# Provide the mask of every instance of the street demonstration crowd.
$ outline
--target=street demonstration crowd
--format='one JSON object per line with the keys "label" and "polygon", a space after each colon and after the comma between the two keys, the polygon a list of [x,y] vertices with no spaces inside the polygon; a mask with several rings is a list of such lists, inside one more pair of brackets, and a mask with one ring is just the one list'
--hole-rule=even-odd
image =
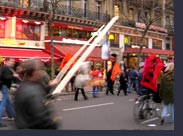
{"label": "street demonstration crowd", "polygon": [[[56,78],[52,80],[44,69],[44,64],[41,60],[37,58],[26,60],[22,62],[14,70],[14,59],[10,58],[5,58],[0,64],[0,127],[6,127],[7,125],[3,123],[2,116],[7,116],[9,120],[14,120],[16,129],[61,129],[61,117],[55,116],[52,103],[49,101],[55,98],[51,94],[53,87],[57,86],[59,82]],[[109,91],[114,96],[114,89],[116,80],[118,80],[119,84],[118,90],[116,95],[119,96],[121,91],[123,90],[124,96],[129,95],[134,88],[135,93],[140,96],[144,94],[143,90],[149,91],[154,94],[154,101],[159,103],[163,102],[163,107],[161,117],[161,125],[163,125],[167,114],[170,108],[170,114],[169,123],[174,123],[174,62],[170,63],[164,64],[154,55],[150,54],[147,59],[139,64],[139,69],[138,71],[133,67],[129,69],[123,65],[123,68],[119,67],[117,61],[107,73],[105,77],[103,73],[98,67],[94,68],[85,67],[81,66],[74,76],[71,79],[69,83],[71,83],[71,91],[75,92],[74,100],[78,102],[78,95],[80,90],[85,100],[89,99],[88,98],[84,89],[86,85],[92,85],[92,96],[97,99],[99,91],[104,87],[106,91],[106,95],[109,95]]]}

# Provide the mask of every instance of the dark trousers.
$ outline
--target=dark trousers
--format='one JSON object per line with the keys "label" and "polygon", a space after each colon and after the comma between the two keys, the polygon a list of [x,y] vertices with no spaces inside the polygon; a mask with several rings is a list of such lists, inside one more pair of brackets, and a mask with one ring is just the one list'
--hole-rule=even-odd
{"label": "dark trousers", "polygon": [[108,83],[106,93],[107,96],[109,91],[110,91],[110,93],[114,95],[113,89],[113,85],[115,84],[112,83]]}
{"label": "dark trousers", "polygon": [[87,96],[86,96],[83,88],[76,88],[75,91],[75,99],[73,100],[77,101],[78,99],[79,90],[81,90],[81,92],[85,100],[87,99]]}
{"label": "dark trousers", "polygon": [[120,85],[117,95],[119,95],[121,91],[122,89],[123,91],[125,96],[126,94],[127,96],[127,84],[120,84]]}

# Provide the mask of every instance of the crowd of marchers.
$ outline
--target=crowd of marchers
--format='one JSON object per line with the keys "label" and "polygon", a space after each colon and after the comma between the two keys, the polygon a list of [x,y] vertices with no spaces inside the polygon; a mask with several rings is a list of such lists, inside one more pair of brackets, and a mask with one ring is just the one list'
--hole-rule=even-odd
{"label": "crowd of marchers", "polygon": [[[36,58],[27,60],[22,62],[14,69],[14,59],[10,58],[6,58],[1,62],[0,67],[0,127],[6,127],[6,124],[3,123],[2,116],[8,116],[8,118],[15,122],[15,129],[61,129],[61,118],[53,115],[54,111],[52,104],[54,103],[49,103],[50,99],[55,99],[52,95],[52,88],[57,86],[59,82],[56,78],[50,81],[50,77],[44,69],[44,63],[40,59]],[[75,92],[73,100],[78,101],[79,90],[81,92],[84,99],[88,101],[88,97],[85,92],[85,85],[92,85],[92,94],[93,98],[99,98],[99,92],[104,88],[106,95],[110,94],[120,96],[121,91],[123,91],[124,96],[129,95],[133,91],[140,96],[144,94],[143,89],[154,93],[154,101],[163,104],[163,107],[161,117],[161,125],[163,125],[168,111],[170,111],[169,123],[174,123],[174,63],[163,64],[159,61],[152,61],[157,63],[152,64],[150,58],[149,61],[141,62],[139,65],[139,70],[136,70],[133,66],[132,68],[120,67],[117,62],[116,62],[106,74],[98,67],[94,68],[83,69],[82,67],[73,75],[69,82],[71,85],[71,91]],[[115,94],[114,87],[117,79],[119,83],[117,94]],[[156,60],[158,58],[152,58]]]}

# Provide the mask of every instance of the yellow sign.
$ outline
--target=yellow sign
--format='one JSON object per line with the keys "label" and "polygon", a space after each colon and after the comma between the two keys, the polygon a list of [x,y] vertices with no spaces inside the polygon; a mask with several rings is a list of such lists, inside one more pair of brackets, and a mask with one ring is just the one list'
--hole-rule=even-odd
{"label": "yellow sign", "polygon": [[128,37],[124,37],[124,43],[127,44],[129,43]]}
{"label": "yellow sign", "polygon": [[16,46],[17,44],[16,40],[10,39],[2,39],[2,45],[7,45]]}

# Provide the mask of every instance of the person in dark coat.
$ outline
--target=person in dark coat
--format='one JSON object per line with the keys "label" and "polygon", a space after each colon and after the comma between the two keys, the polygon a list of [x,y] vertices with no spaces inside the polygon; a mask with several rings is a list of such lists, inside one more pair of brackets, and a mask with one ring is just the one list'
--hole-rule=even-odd
{"label": "person in dark coat", "polygon": [[133,86],[134,86],[134,89],[137,94],[138,90],[138,72],[134,69],[136,68],[132,67],[129,73],[129,77],[130,81],[128,89],[128,93],[130,93]]}
{"label": "person in dark coat", "polygon": [[13,69],[14,63],[14,59],[10,58],[5,58],[4,63],[4,65],[0,66],[0,127],[4,127],[7,125],[2,123],[2,116],[5,109],[7,113],[9,118],[14,118],[15,116],[15,112],[13,106],[13,104],[9,96],[9,91],[12,83],[16,81],[15,80],[16,76],[18,79],[18,73],[17,75]]}
{"label": "person in dark coat", "polygon": [[125,68],[124,73],[123,71],[120,75],[119,81],[120,85],[117,95],[118,97],[119,95],[121,90],[123,90],[125,96],[126,94],[127,96],[127,89],[128,77],[128,73]]}
{"label": "person in dark coat", "polygon": [[43,66],[41,61],[42,60],[34,58],[36,59],[32,59],[22,62],[22,66],[24,69],[24,79],[20,84],[15,94],[15,108],[16,114],[15,121],[15,125],[17,129],[59,129],[59,125],[60,119],[56,117],[53,116],[53,111],[52,106],[46,98],[50,92],[52,86],[58,85],[58,81],[56,79],[49,82],[47,86],[44,84],[39,80],[42,75]]}
{"label": "person in dark coat", "polygon": [[107,96],[109,91],[112,95],[114,95],[113,89],[114,81],[111,80],[112,71],[112,67],[107,73],[107,85],[106,94]]}
{"label": "person in dark coat", "polygon": [[164,73],[161,78],[160,87],[159,89],[160,93],[160,97],[162,98],[163,102],[163,108],[161,118],[161,124],[162,126],[164,122],[167,114],[168,112],[168,108],[170,108],[170,118],[169,122],[172,123],[174,122],[174,65],[173,63],[169,65],[168,65],[164,71]]}

